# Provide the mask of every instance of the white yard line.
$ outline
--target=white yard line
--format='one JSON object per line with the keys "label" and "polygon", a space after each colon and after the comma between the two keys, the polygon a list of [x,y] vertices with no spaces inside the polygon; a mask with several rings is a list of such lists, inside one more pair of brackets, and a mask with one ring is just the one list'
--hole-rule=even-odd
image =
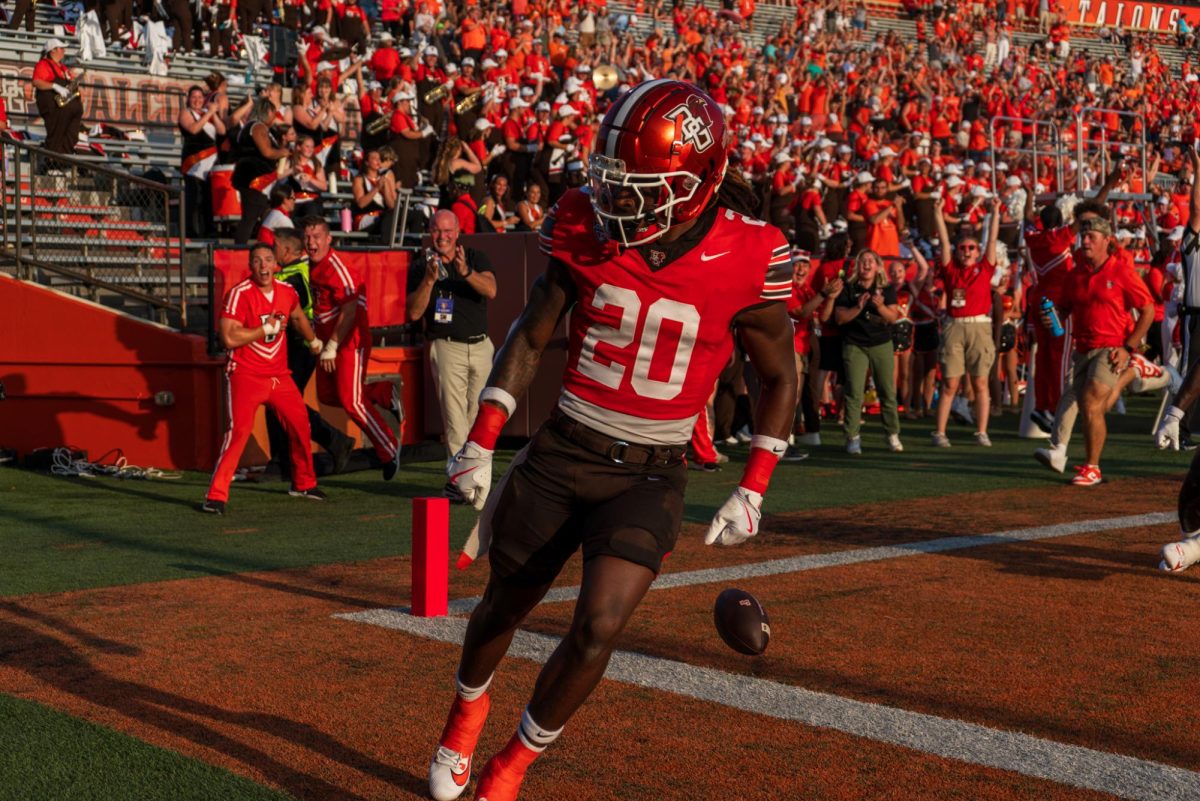
{"label": "white yard line", "polygon": [[[1200,797],[1200,773],[1172,766],[964,722],[840,697],[756,678],[620,650],[613,655],[605,679],[718,704],[735,709],[840,732],[943,757],[1142,801],[1194,801]],[[398,611],[381,609],[336,616],[342,619],[380,626],[456,645],[462,642],[467,620],[455,617],[417,618]],[[518,630],[507,656],[544,663],[560,641],[556,638]]]}
{"label": "white yard line", "polygon": [[[1149,801],[1193,801],[1200,798],[1200,773],[1172,766],[964,722],[826,694],[774,682],[631,652],[615,652],[604,678],[776,718],[827,729],[965,762],[1128,798]],[[1176,520],[1175,512],[1160,512],[1013,530],[983,535],[944,538],[895,545],[850,550],[663,575],[652,585],[654,590],[776,575],[1013,542],[1024,542],[1100,531],[1164,524]],[[378,609],[334,616],[340,619],[370,624],[456,645],[462,642],[467,621],[462,617],[414,618],[404,609]],[[544,664],[560,640],[519,630],[508,655]],[[554,589],[542,603],[571,601],[578,596],[578,586]],[[451,616],[468,614],[480,600],[476,597],[456,600],[450,604]]]}
{"label": "white yard line", "polygon": [[[1177,520],[1176,512],[1160,512],[1075,522],[997,532],[989,534],[949,537],[893,545],[846,550],[723,567],[659,575],[650,590],[658,590],[705,584],[727,583],[733,580],[803,572],[811,570],[1014,542],[1032,541],[1102,531],[1163,524]],[[552,588],[541,603],[574,601],[578,596],[579,586]],[[481,599],[477,596],[449,601],[449,615],[469,614]],[[1147,564],[1154,561],[1148,556]]]}

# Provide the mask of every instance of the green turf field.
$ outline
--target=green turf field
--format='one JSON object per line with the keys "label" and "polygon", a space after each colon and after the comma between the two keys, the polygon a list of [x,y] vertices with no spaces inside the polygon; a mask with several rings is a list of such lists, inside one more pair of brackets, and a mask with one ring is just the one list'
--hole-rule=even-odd
{"label": "green turf field", "polygon": [[[208,474],[190,473],[179,481],[60,478],[13,469],[0,469],[0,520],[4,520],[4,557],[0,561],[0,597],[231,573],[356,561],[410,553],[410,498],[439,494],[444,478],[440,462],[404,466],[394,482],[382,483],[376,471],[331,477],[322,482],[331,499],[327,505],[290,497],[283,483],[235,483],[227,515],[215,518],[195,511],[207,487]],[[804,462],[782,464],[775,474],[764,509],[767,513],[1060,482],[1066,479],[1039,466],[1029,455],[1042,442],[1015,437],[1015,417],[1007,416],[993,422],[991,450],[973,445],[967,427],[951,427],[952,449],[942,450],[929,446],[930,422],[903,422],[904,454],[886,453],[878,418],[868,418],[863,434],[864,454],[854,458],[842,452],[840,432],[827,426],[823,444]],[[1155,451],[1149,438],[1149,423],[1157,407],[1150,398],[1132,400],[1128,416],[1110,416],[1110,436],[1103,462],[1106,479],[1179,473],[1186,469],[1191,454]],[[723,448],[734,460],[717,474],[691,473],[685,514],[691,522],[705,523],[737,482],[746,447]],[[462,544],[474,520],[473,509],[452,507],[451,544]],[[1070,449],[1073,461],[1081,457],[1082,441],[1078,436]],[[497,476],[512,455],[503,454],[497,465]]]}
{"label": "green turf field", "polygon": [[220,799],[243,801],[285,801],[291,797],[213,766],[144,743],[136,739],[36,704],[0,694],[0,801],[178,801],[202,801]]}

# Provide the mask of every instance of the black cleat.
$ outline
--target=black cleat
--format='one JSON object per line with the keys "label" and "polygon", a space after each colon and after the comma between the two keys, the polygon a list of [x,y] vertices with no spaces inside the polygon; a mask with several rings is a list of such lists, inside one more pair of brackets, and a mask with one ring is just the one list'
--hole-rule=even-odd
{"label": "black cleat", "polygon": [[396,458],[384,464],[382,468],[382,477],[384,481],[390,481],[394,478],[398,471],[398,464],[399,450],[397,450]]}
{"label": "black cleat", "polygon": [[299,497],[317,501],[326,501],[327,497],[325,493],[316,487],[301,491],[293,489],[289,491],[289,495],[293,497]]}
{"label": "black cleat", "polygon": [[205,500],[203,504],[199,507],[201,512],[218,515],[223,515],[225,512],[226,503],[224,502],[216,500]]}

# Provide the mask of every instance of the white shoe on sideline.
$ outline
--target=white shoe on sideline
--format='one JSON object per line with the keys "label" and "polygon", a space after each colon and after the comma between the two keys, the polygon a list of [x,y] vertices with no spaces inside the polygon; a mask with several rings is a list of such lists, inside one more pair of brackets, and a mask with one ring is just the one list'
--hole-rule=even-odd
{"label": "white shoe on sideline", "polygon": [[861,437],[854,437],[846,441],[846,453],[853,455],[858,455],[862,453],[861,442]]}
{"label": "white shoe on sideline", "polygon": [[796,435],[794,444],[798,446],[802,446],[817,447],[821,445],[821,441],[819,432],[812,432],[799,435]]}
{"label": "white shoe on sideline", "polygon": [[1034,451],[1034,458],[1043,465],[1056,472],[1061,473],[1065,471],[1067,460],[1067,453],[1065,447],[1054,447],[1052,448],[1039,448]]}
{"label": "white shoe on sideline", "polygon": [[894,453],[899,453],[904,451],[903,446],[899,437],[897,434],[889,434],[886,438],[886,443],[890,451]]}

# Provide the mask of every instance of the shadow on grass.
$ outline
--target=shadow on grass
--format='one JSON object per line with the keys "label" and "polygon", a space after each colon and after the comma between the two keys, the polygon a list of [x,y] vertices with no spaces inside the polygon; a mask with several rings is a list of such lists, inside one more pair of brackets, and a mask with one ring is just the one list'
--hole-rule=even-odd
{"label": "shadow on grass", "polygon": [[[261,772],[266,781],[300,798],[318,798],[324,801],[366,801],[361,795],[285,764],[253,744],[266,734],[419,796],[427,790],[427,778],[403,771],[349,747],[315,727],[275,714],[232,710],[105,674],[67,643],[12,621],[0,619],[0,648],[7,668],[25,672],[33,679],[86,702],[105,707],[144,726],[218,752],[243,765]],[[240,737],[219,730],[213,724],[240,729]]]}

